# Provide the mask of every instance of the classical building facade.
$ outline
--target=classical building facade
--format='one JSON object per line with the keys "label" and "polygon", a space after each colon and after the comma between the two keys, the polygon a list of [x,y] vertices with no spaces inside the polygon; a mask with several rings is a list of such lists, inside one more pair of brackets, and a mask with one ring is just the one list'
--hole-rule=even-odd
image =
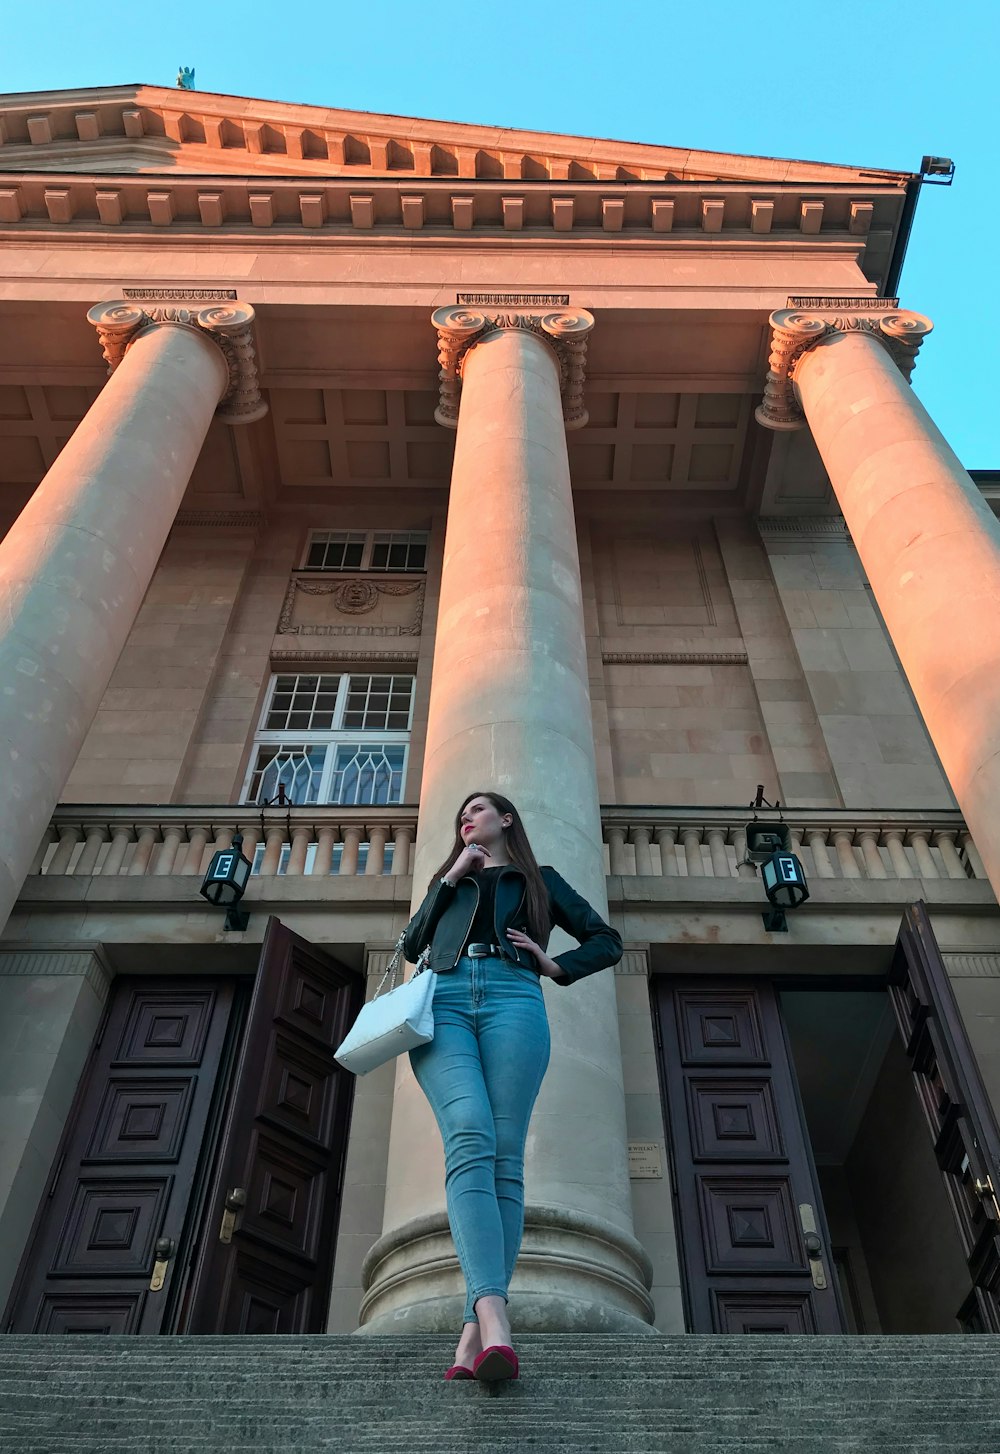
{"label": "classical building facade", "polygon": [[[554,1054],[528,1139],[526,1237],[514,1291],[517,1327],[630,1332],[1000,1332],[1000,913],[1000,540],[991,479],[968,477],[908,383],[931,322],[896,297],[919,176],[484,128],[132,86],[0,97],[0,921],[0,1296],[6,1331],[408,1331],[450,1328],[461,1308],[436,1132],[405,1062],[353,1081],[331,1056],[446,848],[464,794],[494,787],[519,803],[537,852],[611,917],[627,945],[621,965],[568,991],[546,985]],[[759,870],[763,831],[802,861],[810,898],[775,927]],[[203,873],[238,833],[253,869],[238,922],[199,896]]]}

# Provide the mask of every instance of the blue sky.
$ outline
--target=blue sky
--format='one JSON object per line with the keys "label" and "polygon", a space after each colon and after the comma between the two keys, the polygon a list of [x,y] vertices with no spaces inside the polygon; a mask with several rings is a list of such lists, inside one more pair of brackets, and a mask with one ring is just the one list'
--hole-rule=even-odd
{"label": "blue sky", "polygon": [[922,154],[948,155],[958,164],[953,188],[924,187],[900,287],[901,304],[929,315],[936,326],[916,365],[915,387],[967,468],[1000,468],[996,337],[983,328],[981,298],[993,286],[1000,222],[995,168],[1000,12],[995,0],[960,0],[949,8],[923,0],[859,0],[694,4],[540,0],[441,7],[386,0],[347,5],[175,0],[168,5],[136,5],[133,0],[61,0],[11,6],[8,0],[0,32],[0,91],[19,91],[143,82],[173,86],[179,64],[194,65],[198,89],[341,107],[720,150],[917,170]]}

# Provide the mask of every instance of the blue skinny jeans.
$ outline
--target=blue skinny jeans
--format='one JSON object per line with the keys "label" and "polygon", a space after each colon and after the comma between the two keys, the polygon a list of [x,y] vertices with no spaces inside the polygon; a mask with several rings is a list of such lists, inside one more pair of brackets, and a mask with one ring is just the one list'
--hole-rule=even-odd
{"label": "blue skinny jeans", "polygon": [[448,1217],[456,1251],[468,1288],[463,1322],[477,1322],[475,1300],[487,1295],[507,1296],[522,1236],[524,1220],[524,1151],[531,1112],[548,1064],[551,1041],[539,975],[499,958],[461,958],[454,970],[438,975],[434,998],[434,1039],[409,1053],[413,1072],[434,1113],[444,1142]]}

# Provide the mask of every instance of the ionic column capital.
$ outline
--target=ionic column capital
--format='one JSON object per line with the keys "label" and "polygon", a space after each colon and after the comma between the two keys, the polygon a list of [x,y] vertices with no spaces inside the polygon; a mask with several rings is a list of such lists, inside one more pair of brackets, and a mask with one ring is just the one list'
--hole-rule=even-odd
{"label": "ionic column capital", "polygon": [[868,335],[884,346],[908,381],[923,339],[932,331],[933,325],[924,315],[898,308],[898,299],[845,298],[841,299],[815,299],[820,306],[804,306],[779,310],[769,315],[772,334],[768,373],[762,402],[755,412],[758,422],[775,432],[801,429],[806,420],[794,386],[797,371],[804,356],[834,336],[855,333]]}
{"label": "ionic column capital", "polygon": [[229,384],[216,410],[217,416],[229,423],[250,423],[265,416],[268,407],[261,394],[253,333],[254,311],[250,305],[231,302],[202,307],[112,301],[97,305],[88,311],[87,320],[96,328],[110,376],[119,366],[133,342],[151,328],[165,326],[189,329],[212,340],[222,353],[229,372]]}
{"label": "ionic column capital", "polygon": [[457,429],[464,361],[470,351],[493,332],[510,329],[520,329],[531,333],[553,348],[559,367],[565,429],[580,429],[588,423],[588,414],[582,401],[588,338],[594,326],[594,316],[584,309],[559,309],[543,313],[511,312],[488,314],[461,307],[446,307],[435,310],[431,320],[438,333],[440,372],[440,403],[434,414],[437,422],[447,428]]}

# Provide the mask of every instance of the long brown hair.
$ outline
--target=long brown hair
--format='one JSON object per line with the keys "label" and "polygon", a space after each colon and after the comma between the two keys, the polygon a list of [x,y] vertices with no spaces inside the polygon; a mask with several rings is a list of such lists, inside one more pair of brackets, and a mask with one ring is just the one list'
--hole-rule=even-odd
{"label": "long brown hair", "polygon": [[551,928],[551,915],[549,905],[549,894],[519,814],[513,803],[505,797],[492,791],[477,791],[467,795],[461,804],[455,819],[455,841],[449,854],[430,880],[430,887],[446,874],[466,847],[461,832],[461,819],[465,806],[476,797],[486,797],[502,816],[510,814],[512,820],[510,826],[504,830],[506,850],[511,863],[521,871],[526,881],[524,917],[529,935],[538,943],[544,945]]}

